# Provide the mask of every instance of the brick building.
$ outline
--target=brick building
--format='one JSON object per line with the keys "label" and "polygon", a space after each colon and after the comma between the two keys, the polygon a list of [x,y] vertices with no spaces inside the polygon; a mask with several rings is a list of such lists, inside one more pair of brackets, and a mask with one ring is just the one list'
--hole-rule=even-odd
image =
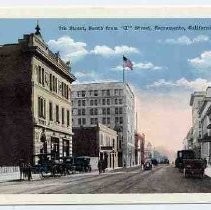
{"label": "brick building", "polygon": [[16,165],[21,158],[26,162],[33,162],[33,155],[41,153],[51,153],[57,156],[66,156],[72,154],[72,135],[71,106],[71,83],[76,79],[69,71],[69,66],[60,59],[59,54],[52,53],[48,48],[41,35],[39,25],[37,25],[35,33],[23,35],[23,39],[19,39],[17,43],[11,44],[7,44],[0,46],[0,145],[0,165]]}
{"label": "brick building", "polygon": [[104,160],[102,159],[106,160],[107,166],[107,168],[116,168],[118,165],[117,139],[117,132],[99,123],[96,126],[92,127],[73,127],[73,156],[87,156],[91,157],[91,163],[92,169],[97,169],[97,164],[99,159]]}

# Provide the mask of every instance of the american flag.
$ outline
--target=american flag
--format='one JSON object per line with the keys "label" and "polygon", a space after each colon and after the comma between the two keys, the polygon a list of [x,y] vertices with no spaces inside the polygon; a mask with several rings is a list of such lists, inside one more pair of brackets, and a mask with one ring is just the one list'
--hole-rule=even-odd
{"label": "american flag", "polygon": [[126,68],[127,67],[131,70],[133,70],[133,65],[131,61],[127,58],[124,56],[123,57],[123,68]]}

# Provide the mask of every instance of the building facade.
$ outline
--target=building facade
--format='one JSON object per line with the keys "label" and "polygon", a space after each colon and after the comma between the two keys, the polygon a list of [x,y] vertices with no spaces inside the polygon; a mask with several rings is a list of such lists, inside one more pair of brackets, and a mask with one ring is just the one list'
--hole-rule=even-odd
{"label": "building facade", "polygon": [[81,84],[73,85],[72,99],[73,113],[73,126],[76,127],[82,126],[87,127],[94,126],[98,123],[105,125],[110,128],[116,130],[118,134],[118,156],[119,166],[123,166],[123,164],[127,166],[131,166],[135,164],[135,149],[134,147],[135,143],[134,138],[135,128],[134,124],[135,120],[134,111],[134,95],[130,88],[128,84],[123,83],[119,82],[113,82],[109,83],[101,83]]}
{"label": "building facade", "polygon": [[199,132],[200,132],[201,154],[201,158],[206,159],[209,164],[211,164],[211,87],[208,87],[206,90],[206,94],[203,99],[199,110],[200,127]]}
{"label": "building facade", "polygon": [[144,151],[145,139],[145,135],[142,133],[135,133],[135,164],[138,165],[143,164],[144,162]]}
{"label": "building facade", "polygon": [[202,103],[204,97],[206,93],[203,91],[199,92],[195,92],[191,95],[190,104],[191,108],[192,106],[192,126],[193,130],[192,135],[192,139],[191,146],[195,153],[196,157],[200,157],[201,155],[201,146],[199,140],[201,137],[200,129],[201,124],[200,123],[199,110]]}
{"label": "building facade", "polygon": [[37,162],[36,157],[34,160],[34,155],[42,153],[51,153],[55,157],[68,156],[72,154],[72,125],[71,116],[72,112],[71,103],[71,83],[76,79],[69,71],[69,66],[60,59],[59,54],[52,53],[48,48],[41,35],[39,26],[37,25],[35,33],[23,35],[23,39],[19,39],[18,43],[2,45],[0,48],[0,109],[0,128],[1,126],[0,139],[1,144],[0,151],[0,165],[12,165],[17,164],[20,159],[26,162]]}
{"label": "building facade", "polygon": [[92,127],[73,127],[73,156],[89,156],[92,169],[97,169],[97,167],[99,159],[104,160],[107,168],[115,168],[118,166],[117,137],[117,132],[99,123],[96,126]]}

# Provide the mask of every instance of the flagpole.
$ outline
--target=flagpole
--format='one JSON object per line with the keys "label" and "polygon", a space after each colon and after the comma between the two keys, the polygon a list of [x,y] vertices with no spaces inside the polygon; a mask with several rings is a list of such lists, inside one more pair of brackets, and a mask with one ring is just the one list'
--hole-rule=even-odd
{"label": "flagpole", "polygon": [[123,65],[123,83],[125,83],[125,69]]}

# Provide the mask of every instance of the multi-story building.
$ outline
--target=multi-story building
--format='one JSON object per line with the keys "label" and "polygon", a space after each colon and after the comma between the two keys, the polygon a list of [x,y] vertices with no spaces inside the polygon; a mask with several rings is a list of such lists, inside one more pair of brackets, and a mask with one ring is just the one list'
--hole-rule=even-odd
{"label": "multi-story building", "polygon": [[52,53],[48,48],[41,35],[39,26],[37,25],[35,33],[27,34],[15,44],[5,44],[0,47],[0,144],[0,165],[13,165],[18,163],[21,158],[26,162],[30,162],[34,161],[33,155],[41,153],[45,154],[50,153],[57,157],[62,156],[68,156],[72,154],[72,121],[71,115],[72,111],[71,104],[71,83],[76,79],[69,71],[69,66],[60,59],[59,54]]}
{"label": "multi-story building", "polygon": [[206,91],[206,94],[203,99],[200,107],[199,110],[200,126],[199,133],[200,131],[201,153],[201,158],[206,159],[209,164],[211,164],[211,87],[208,87]]}
{"label": "multi-story building", "polygon": [[130,166],[135,164],[134,145],[134,134],[135,128],[134,124],[135,120],[134,111],[134,95],[130,88],[128,84],[123,83],[119,82],[112,82],[108,83],[101,83],[81,84],[73,85],[72,97],[73,115],[73,126],[76,127],[84,126],[85,127],[96,126],[97,123],[100,123],[108,127],[117,131],[118,135],[118,156],[119,166],[123,166],[123,162],[126,166]]}
{"label": "multi-story building", "polygon": [[[193,128],[191,127],[183,141],[183,149],[187,150],[188,149],[192,149],[193,147]],[[199,133],[200,135],[200,130]]]}
{"label": "multi-story building", "polygon": [[144,151],[145,139],[145,135],[142,133],[135,133],[135,164],[138,165],[143,164],[145,160],[144,159]]}
{"label": "multi-story building", "polygon": [[106,168],[116,168],[118,165],[117,139],[117,132],[99,123],[94,127],[77,127],[73,128],[73,156],[89,156],[90,158],[90,162],[92,169],[97,169],[99,159],[105,161]]}
{"label": "multi-story building", "polygon": [[201,153],[201,148],[199,140],[201,138],[200,129],[200,123],[199,110],[202,103],[204,97],[206,93],[203,91],[199,92],[194,92],[191,96],[190,102],[190,106],[192,106],[192,126],[193,130],[192,135],[192,145],[191,145],[193,150],[194,150],[196,157],[200,157]]}

